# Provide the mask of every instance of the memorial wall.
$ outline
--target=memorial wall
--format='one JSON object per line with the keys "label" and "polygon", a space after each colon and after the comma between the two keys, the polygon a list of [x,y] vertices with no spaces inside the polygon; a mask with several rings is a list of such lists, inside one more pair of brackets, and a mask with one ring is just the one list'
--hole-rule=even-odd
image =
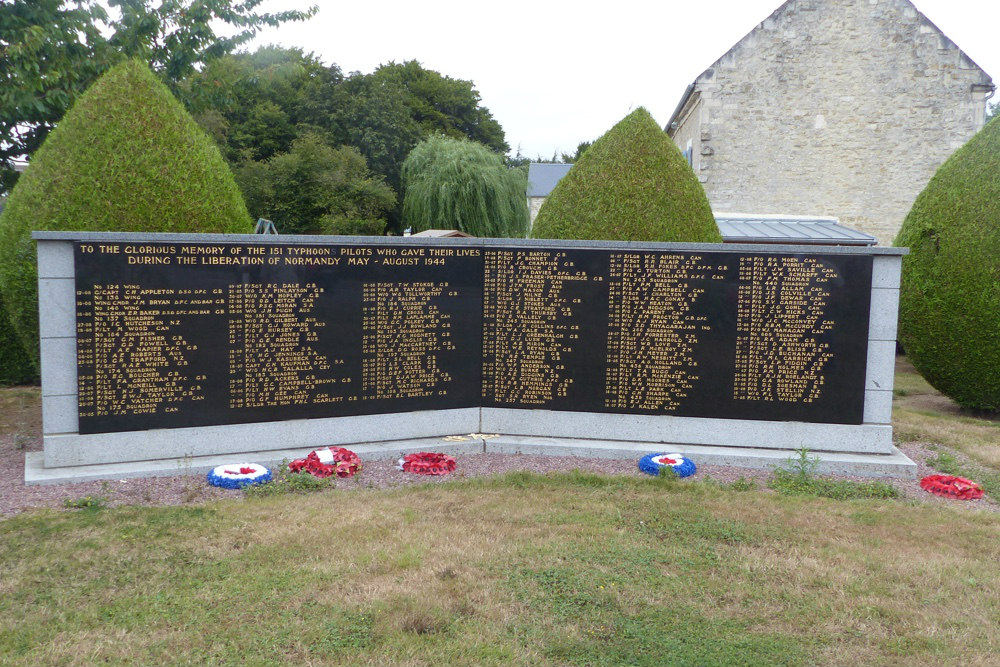
{"label": "memorial wall", "polygon": [[751,248],[659,249],[623,244],[553,247],[495,240],[451,244],[366,240],[341,243],[249,242],[236,242],[81,240],[73,243],[78,434],[87,434],[480,407],[837,424],[863,423],[873,255],[815,251],[775,252]]}

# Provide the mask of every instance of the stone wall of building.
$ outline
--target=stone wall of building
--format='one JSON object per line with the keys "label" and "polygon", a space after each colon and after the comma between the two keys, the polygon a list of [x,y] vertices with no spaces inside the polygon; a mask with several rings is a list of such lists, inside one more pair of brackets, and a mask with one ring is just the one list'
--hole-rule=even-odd
{"label": "stone wall of building", "polygon": [[789,0],[699,78],[685,108],[677,115],[671,134],[682,151],[693,138],[696,170],[715,211],[824,215],[837,216],[842,223],[876,236],[883,245],[891,243],[914,200],[943,161],[984,125],[986,95],[991,89],[991,79],[906,0]]}
{"label": "stone wall of building", "polygon": [[529,221],[529,231],[535,220],[540,209],[546,198],[547,197],[528,197]]}

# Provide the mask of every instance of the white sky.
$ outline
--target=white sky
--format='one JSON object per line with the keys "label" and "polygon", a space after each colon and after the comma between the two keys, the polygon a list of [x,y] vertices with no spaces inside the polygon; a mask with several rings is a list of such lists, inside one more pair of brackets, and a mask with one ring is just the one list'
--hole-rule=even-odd
{"label": "white sky", "polygon": [[[507,0],[497,3],[456,0],[391,1],[271,0],[262,7],[271,11],[320,5],[319,14],[305,23],[289,23],[262,33],[251,48],[268,43],[299,47],[348,72],[370,72],[383,62],[415,60],[450,77],[472,80],[485,105],[505,130],[508,145],[530,157],[550,157],[555,150],[572,153],[580,141],[596,139],[636,106],[646,106],[661,126],[666,123],[688,84],[775,9],[784,0],[684,0],[588,2],[584,0]],[[1000,3],[996,0],[915,0],[913,4],[1000,84],[1000,48],[996,39],[1000,18]]]}

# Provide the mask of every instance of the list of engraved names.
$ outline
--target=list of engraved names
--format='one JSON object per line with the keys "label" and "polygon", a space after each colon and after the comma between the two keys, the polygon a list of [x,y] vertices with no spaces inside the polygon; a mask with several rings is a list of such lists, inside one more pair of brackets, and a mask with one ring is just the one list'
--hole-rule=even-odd
{"label": "list of engraved names", "polygon": [[482,406],[727,418],[861,423],[871,271],[871,256],[634,249],[623,244],[604,248],[535,247],[510,243],[455,244],[378,243],[297,245],[292,243],[79,243],[75,244],[78,386],[81,433]]}

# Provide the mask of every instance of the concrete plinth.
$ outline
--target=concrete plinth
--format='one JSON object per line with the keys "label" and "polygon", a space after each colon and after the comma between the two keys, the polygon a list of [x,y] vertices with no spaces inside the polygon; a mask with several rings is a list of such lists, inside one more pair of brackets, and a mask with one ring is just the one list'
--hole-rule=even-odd
{"label": "concrete plinth", "polygon": [[[637,460],[646,454],[659,451],[683,453],[697,464],[722,465],[756,468],[773,468],[786,463],[792,454],[786,450],[737,447],[683,445],[568,438],[500,436],[459,442],[436,438],[357,444],[349,447],[364,460],[397,459],[406,454],[421,451],[434,451],[457,455],[488,453],[541,455],[583,458],[612,458]],[[289,449],[144,461],[46,468],[41,451],[26,454],[25,485],[73,483],[97,480],[189,474],[204,474],[216,466],[246,461],[271,466],[306,455],[307,449]],[[867,454],[836,452],[809,452],[820,460],[816,471],[821,474],[841,474],[870,477],[891,477],[916,478],[916,464],[895,448],[889,454]]]}

